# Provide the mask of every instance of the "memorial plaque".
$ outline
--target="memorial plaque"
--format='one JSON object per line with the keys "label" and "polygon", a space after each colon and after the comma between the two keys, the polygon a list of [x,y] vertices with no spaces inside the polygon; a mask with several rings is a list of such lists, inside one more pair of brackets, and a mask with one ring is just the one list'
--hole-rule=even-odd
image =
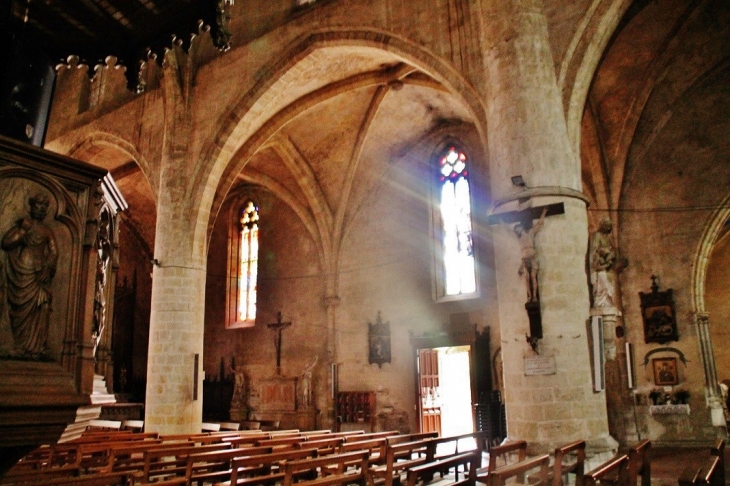
{"label": "memorial plaque", "polygon": [[534,376],[551,375],[556,374],[556,365],[554,356],[545,356],[535,355],[533,356],[528,356],[524,358],[524,364],[525,376]]}

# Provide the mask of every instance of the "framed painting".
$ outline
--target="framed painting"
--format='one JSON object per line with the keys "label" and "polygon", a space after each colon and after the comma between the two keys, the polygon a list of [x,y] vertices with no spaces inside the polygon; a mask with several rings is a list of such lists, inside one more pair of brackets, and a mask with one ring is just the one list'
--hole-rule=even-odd
{"label": "framed painting", "polygon": [[391,362],[391,349],[390,326],[389,322],[383,322],[379,311],[375,323],[368,323],[369,329],[369,364],[377,363],[380,368],[382,364]]}
{"label": "framed painting", "polygon": [[651,343],[653,342],[662,344],[671,341],[679,341],[677,327],[674,302],[673,297],[673,289],[669,289],[665,291],[658,291],[657,277],[652,276],[652,293],[639,292],[644,329],[645,343]]}
{"label": "framed painting", "polygon": [[655,385],[660,386],[672,386],[677,385],[679,381],[676,358],[671,357],[667,358],[656,358],[652,360],[654,379]]}

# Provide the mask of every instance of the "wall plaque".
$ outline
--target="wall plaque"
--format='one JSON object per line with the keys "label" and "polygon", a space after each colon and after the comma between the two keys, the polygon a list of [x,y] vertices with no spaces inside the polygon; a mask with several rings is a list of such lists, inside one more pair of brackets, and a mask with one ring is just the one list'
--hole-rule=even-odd
{"label": "wall plaque", "polygon": [[535,355],[524,357],[524,366],[525,376],[534,376],[551,375],[556,374],[556,365],[554,356],[546,356]]}

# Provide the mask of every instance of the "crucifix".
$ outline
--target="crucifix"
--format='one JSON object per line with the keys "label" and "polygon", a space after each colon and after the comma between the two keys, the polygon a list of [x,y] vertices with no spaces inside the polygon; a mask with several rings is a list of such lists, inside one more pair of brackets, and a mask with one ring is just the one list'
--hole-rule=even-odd
{"label": "crucifix", "polygon": [[[541,228],[545,217],[565,213],[563,202],[552,204],[499,213],[489,216],[488,220],[490,224],[507,223],[516,223],[513,229],[519,241],[521,254],[521,265],[517,273],[524,279],[527,295],[527,301],[525,305],[530,324],[530,334],[526,340],[537,353],[537,340],[542,339],[542,329],[539,298],[538,275],[539,267],[535,245],[535,235]],[[536,218],[538,222],[533,223]]]}
{"label": "crucifix", "polygon": [[275,342],[276,354],[276,360],[277,374],[280,375],[281,373],[281,352],[282,330],[292,324],[291,322],[282,322],[282,315],[280,310],[277,315],[277,322],[273,323],[267,324],[267,328],[268,327],[276,332]]}

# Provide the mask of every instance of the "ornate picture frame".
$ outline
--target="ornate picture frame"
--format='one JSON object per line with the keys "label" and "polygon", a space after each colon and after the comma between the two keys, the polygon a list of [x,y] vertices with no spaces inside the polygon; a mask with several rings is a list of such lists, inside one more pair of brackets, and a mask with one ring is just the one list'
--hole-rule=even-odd
{"label": "ornate picture frame", "polygon": [[657,343],[662,344],[671,341],[678,341],[679,337],[677,328],[675,308],[673,297],[673,289],[669,289],[665,291],[658,291],[657,277],[652,276],[652,293],[639,292],[644,329],[645,343]]}
{"label": "ornate picture frame", "polygon": [[654,358],[652,361],[652,365],[655,385],[660,386],[673,386],[679,383],[678,371],[676,358],[672,357],[666,357],[664,358]]}
{"label": "ornate picture frame", "polygon": [[375,324],[368,322],[369,330],[369,364],[377,363],[380,368],[382,368],[382,363],[391,363],[391,347],[390,326],[389,322],[383,322],[379,310]]}

